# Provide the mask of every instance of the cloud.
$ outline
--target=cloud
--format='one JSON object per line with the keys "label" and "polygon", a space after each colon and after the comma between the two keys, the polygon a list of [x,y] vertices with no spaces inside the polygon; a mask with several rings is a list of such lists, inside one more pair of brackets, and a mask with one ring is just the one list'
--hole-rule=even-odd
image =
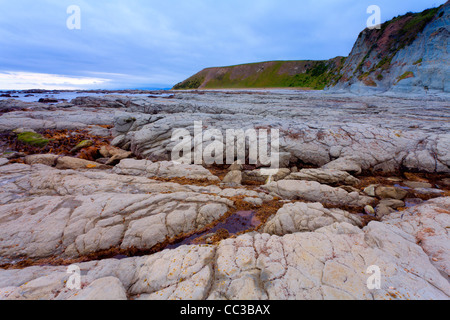
{"label": "cloud", "polygon": [[0,72],[0,89],[5,90],[15,90],[38,89],[47,89],[49,90],[54,89],[58,90],[71,89],[79,89],[100,88],[111,80],[101,78],[79,77],[50,74],[8,71],[6,72]]}
{"label": "cloud", "polygon": [[[0,0],[2,7],[0,14],[0,72],[8,71],[58,75],[62,77],[97,78],[110,80],[92,84],[112,88],[169,87],[206,67],[230,65],[271,60],[306,59],[327,59],[340,55],[348,55],[359,32],[364,28],[368,16],[365,9],[374,2],[370,0],[231,0],[221,1],[199,0],[169,0],[165,1],[147,0],[92,0],[30,0],[12,1]],[[383,21],[410,11],[419,11],[446,2],[442,0],[377,0],[376,4],[382,8]],[[71,5],[78,5],[81,10],[81,30],[69,30],[66,25],[67,9]]]}

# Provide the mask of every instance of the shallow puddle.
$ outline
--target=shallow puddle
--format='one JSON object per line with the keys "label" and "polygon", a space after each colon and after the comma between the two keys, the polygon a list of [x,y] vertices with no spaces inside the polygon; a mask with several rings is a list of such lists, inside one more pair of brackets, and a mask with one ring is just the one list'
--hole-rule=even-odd
{"label": "shallow puddle", "polygon": [[215,241],[225,239],[244,232],[253,230],[261,225],[261,221],[257,217],[255,211],[238,211],[229,217],[224,221],[217,224],[215,227],[204,232],[193,235],[175,244],[168,245],[165,249],[175,249],[183,245],[203,244],[207,244],[208,240]]}

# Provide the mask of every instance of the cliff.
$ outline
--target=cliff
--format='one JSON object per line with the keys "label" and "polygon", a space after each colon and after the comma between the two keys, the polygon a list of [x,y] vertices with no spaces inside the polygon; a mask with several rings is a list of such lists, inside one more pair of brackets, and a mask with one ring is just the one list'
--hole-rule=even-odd
{"label": "cliff", "polygon": [[274,61],[248,64],[226,67],[208,68],[203,70],[175,86],[174,89],[203,89],[293,87],[320,90],[324,89],[332,91],[343,90],[357,93],[395,91],[400,92],[426,92],[431,91],[450,92],[450,71],[448,41],[450,30],[450,0],[447,3],[437,8],[428,9],[419,13],[409,13],[395,18],[382,24],[380,29],[366,29],[362,31],[348,57],[339,57],[322,61]]}
{"label": "cliff", "polygon": [[345,58],[341,57],[337,57],[333,59],[322,61],[273,61],[232,66],[226,67],[208,68],[203,70],[184,81],[176,85],[173,89],[205,89],[228,88],[263,88],[286,87],[297,87],[313,89],[322,89],[337,76],[336,70],[343,66]]}
{"label": "cliff", "polygon": [[365,29],[359,36],[350,54],[341,70],[337,82],[328,84],[327,89],[334,90],[344,89],[356,92],[379,91],[420,92],[432,90],[450,92],[448,39],[450,32],[450,1],[445,4],[438,8],[429,9],[419,13],[407,13],[382,24],[381,29]]}

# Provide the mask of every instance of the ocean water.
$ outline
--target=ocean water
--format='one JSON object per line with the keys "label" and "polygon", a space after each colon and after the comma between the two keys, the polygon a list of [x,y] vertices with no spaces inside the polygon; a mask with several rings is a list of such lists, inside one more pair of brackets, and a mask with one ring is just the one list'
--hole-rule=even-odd
{"label": "ocean water", "polygon": [[150,93],[127,93],[105,92],[85,92],[81,91],[59,92],[32,93],[16,92],[17,93],[3,92],[0,91],[0,95],[8,93],[12,96],[10,97],[0,97],[0,100],[13,99],[20,100],[26,102],[38,102],[42,98],[51,98],[58,99],[60,103],[65,101],[69,102],[78,97],[87,97],[85,96],[99,97],[107,95],[113,95],[134,96],[138,97],[139,96],[146,97],[150,96],[161,97],[167,97],[173,94],[161,90],[159,91],[154,91]]}

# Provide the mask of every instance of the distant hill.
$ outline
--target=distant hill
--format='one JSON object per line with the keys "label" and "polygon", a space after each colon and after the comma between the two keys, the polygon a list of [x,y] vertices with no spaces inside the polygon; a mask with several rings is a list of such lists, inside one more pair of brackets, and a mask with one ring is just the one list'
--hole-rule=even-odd
{"label": "distant hill", "polygon": [[273,61],[238,65],[236,66],[207,68],[176,85],[173,89],[264,88],[291,87],[318,90],[348,90],[357,92],[394,90],[406,92],[436,90],[450,93],[450,58],[448,50],[448,41],[450,33],[450,0],[440,7],[426,10],[420,13],[409,13],[395,18],[382,24],[381,29],[365,29],[359,36],[349,56],[320,61],[307,60],[291,61]]}
{"label": "distant hill", "polygon": [[330,60],[320,61],[274,61],[246,64],[236,66],[208,68],[203,70],[175,86],[174,89],[206,89],[229,88],[265,88],[288,87],[297,87],[313,89],[324,89],[327,84],[336,79],[338,75],[338,71],[343,65],[345,58],[338,57]]}

